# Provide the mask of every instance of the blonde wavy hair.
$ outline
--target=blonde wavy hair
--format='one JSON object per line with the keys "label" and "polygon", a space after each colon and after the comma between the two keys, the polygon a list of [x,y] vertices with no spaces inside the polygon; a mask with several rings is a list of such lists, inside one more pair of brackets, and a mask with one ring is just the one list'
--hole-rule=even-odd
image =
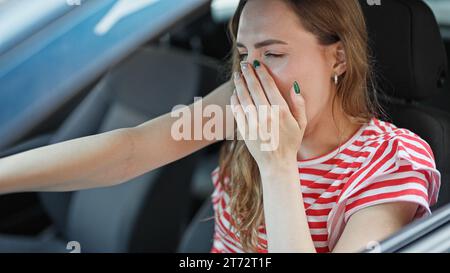
{"label": "blonde wavy hair", "polygon": [[[346,54],[347,70],[341,77],[336,89],[336,94],[333,100],[333,107],[337,95],[345,113],[361,124],[367,122],[374,117],[378,117],[382,110],[378,102],[372,75],[371,60],[368,48],[368,38],[365,21],[361,7],[357,0],[281,0],[286,2],[297,14],[304,28],[316,36],[321,45],[331,45],[341,40]],[[221,149],[219,160],[219,180],[224,190],[230,197],[231,224],[234,228],[245,252],[256,252],[263,247],[258,240],[259,228],[264,227],[263,197],[260,174],[256,163],[243,141],[236,138],[232,141],[226,141]],[[239,55],[236,45],[236,40],[240,17],[248,0],[241,0],[235,13],[229,24],[229,34],[233,43],[230,62],[230,72],[239,71]],[[225,183],[227,177],[230,183]]]}

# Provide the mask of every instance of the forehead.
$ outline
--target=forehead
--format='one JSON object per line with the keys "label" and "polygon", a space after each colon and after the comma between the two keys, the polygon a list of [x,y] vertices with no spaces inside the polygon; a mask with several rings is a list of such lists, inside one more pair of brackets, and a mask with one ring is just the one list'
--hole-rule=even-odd
{"label": "forehead", "polygon": [[301,27],[299,19],[295,13],[289,5],[283,1],[277,0],[249,0],[245,6],[241,14],[237,37],[238,41],[255,40],[267,38],[267,36],[272,36],[272,38],[286,38],[292,35],[293,31],[298,31]]}

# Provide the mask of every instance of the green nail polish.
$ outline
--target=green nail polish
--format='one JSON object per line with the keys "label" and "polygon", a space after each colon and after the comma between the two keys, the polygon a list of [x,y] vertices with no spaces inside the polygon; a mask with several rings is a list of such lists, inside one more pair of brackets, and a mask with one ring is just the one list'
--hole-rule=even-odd
{"label": "green nail polish", "polygon": [[301,90],[300,91],[300,87],[297,81],[295,81],[294,84],[294,89],[296,94],[300,94]]}
{"label": "green nail polish", "polygon": [[257,68],[261,65],[259,61],[258,60],[254,60],[253,64],[254,68]]}

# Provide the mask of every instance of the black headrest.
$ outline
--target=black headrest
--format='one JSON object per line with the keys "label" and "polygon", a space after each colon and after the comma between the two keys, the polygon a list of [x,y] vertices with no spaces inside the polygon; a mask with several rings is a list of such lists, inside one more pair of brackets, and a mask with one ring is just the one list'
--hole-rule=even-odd
{"label": "black headrest", "polygon": [[374,68],[380,89],[387,94],[394,97],[415,100],[420,100],[430,97],[443,90],[447,79],[448,73],[446,53],[437,22],[431,9],[421,0],[381,0],[378,5],[367,0],[359,0],[366,17],[369,36],[369,43],[375,62]]}

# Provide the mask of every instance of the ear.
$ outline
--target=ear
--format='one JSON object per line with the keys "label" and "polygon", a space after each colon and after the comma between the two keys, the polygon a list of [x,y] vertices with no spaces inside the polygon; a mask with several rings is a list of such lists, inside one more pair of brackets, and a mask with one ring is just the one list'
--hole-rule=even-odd
{"label": "ear", "polygon": [[343,74],[347,69],[346,61],[347,61],[346,53],[343,44],[339,41],[331,46],[332,58],[332,66],[333,74],[335,73],[339,76]]}

